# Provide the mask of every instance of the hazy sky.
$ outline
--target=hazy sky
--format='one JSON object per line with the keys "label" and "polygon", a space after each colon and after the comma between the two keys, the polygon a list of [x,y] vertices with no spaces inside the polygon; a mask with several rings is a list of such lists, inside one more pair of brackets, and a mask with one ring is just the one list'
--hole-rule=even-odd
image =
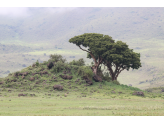
{"label": "hazy sky", "polygon": [[27,16],[28,14],[28,8],[26,7],[0,7],[0,15],[14,16]]}
{"label": "hazy sky", "polygon": [[[28,16],[33,13],[30,13],[29,8],[30,7],[0,7],[0,15],[9,16],[13,17]],[[46,7],[45,9],[50,12],[55,13],[59,13],[68,12],[72,10],[77,9],[77,7],[52,7],[54,8],[50,7]]]}

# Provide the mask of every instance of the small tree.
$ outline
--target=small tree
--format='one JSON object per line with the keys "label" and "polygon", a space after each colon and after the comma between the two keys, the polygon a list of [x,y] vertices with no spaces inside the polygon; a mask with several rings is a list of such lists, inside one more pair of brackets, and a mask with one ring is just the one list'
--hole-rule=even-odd
{"label": "small tree", "polygon": [[67,62],[65,61],[67,60],[63,58],[62,55],[54,54],[53,56],[51,53],[50,58],[48,61],[48,62],[52,62],[55,63],[59,61],[61,61],[63,63]]}
{"label": "small tree", "polygon": [[85,62],[83,58],[79,59],[78,61],[74,60],[69,63],[71,65],[84,66],[85,64]]}

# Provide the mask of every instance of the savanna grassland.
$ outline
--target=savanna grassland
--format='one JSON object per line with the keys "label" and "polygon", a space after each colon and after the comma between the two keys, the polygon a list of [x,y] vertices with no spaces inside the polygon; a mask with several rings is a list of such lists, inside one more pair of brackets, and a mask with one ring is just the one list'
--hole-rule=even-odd
{"label": "savanna grassland", "polygon": [[[0,100],[0,116],[24,116],[28,115],[32,116],[36,115],[43,116],[49,115],[54,116],[108,116],[163,116],[164,112],[164,72],[163,68],[164,64],[164,46],[163,39],[164,21],[163,8],[136,8],[132,8],[103,7],[71,8],[61,12],[59,8],[37,8],[29,7],[27,16],[16,17],[12,16],[0,15]],[[90,68],[92,60],[87,58],[86,59],[87,53],[81,50],[75,45],[68,42],[69,39],[77,35],[85,34],[83,33],[99,33],[111,36],[116,41],[120,40],[127,43],[133,51],[140,54],[141,64],[143,66],[136,70],[122,71],[118,77],[117,81],[112,82],[110,77],[103,65],[99,71],[100,76],[103,78],[103,82],[95,82],[92,77],[93,75]],[[63,60],[55,61],[49,57],[52,54],[59,54],[67,61],[63,63]],[[50,70],[47,66],[52,60],[55,64]],[[61,85],[63,90],[54,89],[53,85]],[[64,75],[72,76],[72,79],[62,79]],[[85,81],[83,76],[87,76],[89,78],[90,84]],[[145,95],[134,95],[135,92],[140,92],[142,91]],[[81,62],[81,58],[85,61],[85,65]],[[128,86],[130,84],[133,86]]]}
{"label": "savanna grassland", "polygon": [[[95,82],[93,78],[92,79],[93,74],[90,68],[90,65],[85,65],[84,61],[81,59],[68,62],[64,61],[67,59],[62,58],[61,55],[53,55],[49,60],[42,63],[37,62],[19,71],[11,73],[6,77],[0,79],[0,115],[3,116],[68,116],[129,116],[162,116],[164,113],[164,102],[163,104],[164,97],[164,93],[163,88],[153,88],[143,91],[138,88],[125,85],[119,83],[119,81],[111,81],[109,74],[99,69],[99,75],[103,78],[103,82]],[[60,85],[64,88],[62,90],[53,88],[54,85]],[[145,95],[133,95],[137,91],[142,91]],[[51,62],[55,64],[49,69],[47,65]],[[71,79],[63,78],[64,75],[73,77]],[[88,80],[84,79],[84,76],[87,76]]]}
{"label": "savanna grassland", "polygon": [[40,94],[36,94],[36,92],[33,92],[38,96],[34,97],[18,97],[16,92],[15,96],[8,94],[6,94],[10,97],[1,97],[0,104],[1,105],[0,110],[0,115],[3,116],[163,116],[164,112],[164,106],[163,99],[159,98],[155,98],[129,97],[124,96],[120,97],[117,97],[113,98],[109,96],[100,97],[99,93],[98,95],[97,93],[97,97],[92,96],[84,97],[79,97],[78,98],[76,94],[73,95],[74,92],[70,93],[67,97],[62,96],[60,97],[56,97],[57,93],[54,94],[54,96],[50,96],[43,94],[45,93]]}

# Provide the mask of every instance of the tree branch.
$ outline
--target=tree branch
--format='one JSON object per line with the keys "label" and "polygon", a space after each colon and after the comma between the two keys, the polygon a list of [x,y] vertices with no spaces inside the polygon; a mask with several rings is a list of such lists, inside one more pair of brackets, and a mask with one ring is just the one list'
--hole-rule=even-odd
{"label": "tree branch", "polygon": [[91,53],[93,52],[90,52],[81,48],[79,44],[79,48],[83,50],[84,51],[88,52],[91,56],[95,62],[96,65],[97,63],[97,62],[93,54]]}

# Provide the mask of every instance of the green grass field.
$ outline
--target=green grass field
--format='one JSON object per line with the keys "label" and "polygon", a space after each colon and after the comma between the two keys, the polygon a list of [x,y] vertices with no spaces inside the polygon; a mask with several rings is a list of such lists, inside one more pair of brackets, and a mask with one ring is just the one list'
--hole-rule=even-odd
{"label": "green grass field", "polygon": [[[11,73],[5,78],[0,78],[0,115],[3,116],[163,116],[164,112],[164,92],[162,91],[163,87],[157,88],[153,88],[146,90],[142,90],[138,88],[125,85],[121,84],[117,81],[110,81],[110,79],[105,77],[107,75],[99,74],[103,78],[103,82],[95,82],[91,76],[90,70],[87,66],[71,65],[71,62],[67,63],[62,63],[61,61],[55,62],[55,64],[50,70],[46,65],[51,61],[55,61],[55,59],[50,59],[43,63],[34,63],[34,66],[30,66],[25,68],[20,71],[15,72]],[[89,80],[94,83],[89,86],[83,78],[83,76],[87,76]],[[52,87],[55,85],[59,85],[63,86],[63,90],[57,90]],[[142,91],[144,94],[144,96],[140,96],[134,95],[135,91]],[[71,80],[62,78],[61,75],[65,75],[73,76]],[[21,76],[24,72],[28,72],[28,74]],[[21,94],[24,94],[24,96],[17,96]],[[78,61],[75,62],[78,63]]]}
{"label": "green grass field", "polygon": [[135,97],[117,96],[114,98],[110,97],[112,96],[104,97],[100,95],[95,96],[79,97],[72,92],[67,97],[63,96],[59,96],[59,97],[54,94],[54,96],[50,96],[46,95],[43,93],[36,94],[36,97],[18,97],[16,93],[12,94],[7,94],[7,96],[1,97],[0,98],[0,115],[3,116],[163,116],[164,114],[164,99],[158,98],[149,98]]}

